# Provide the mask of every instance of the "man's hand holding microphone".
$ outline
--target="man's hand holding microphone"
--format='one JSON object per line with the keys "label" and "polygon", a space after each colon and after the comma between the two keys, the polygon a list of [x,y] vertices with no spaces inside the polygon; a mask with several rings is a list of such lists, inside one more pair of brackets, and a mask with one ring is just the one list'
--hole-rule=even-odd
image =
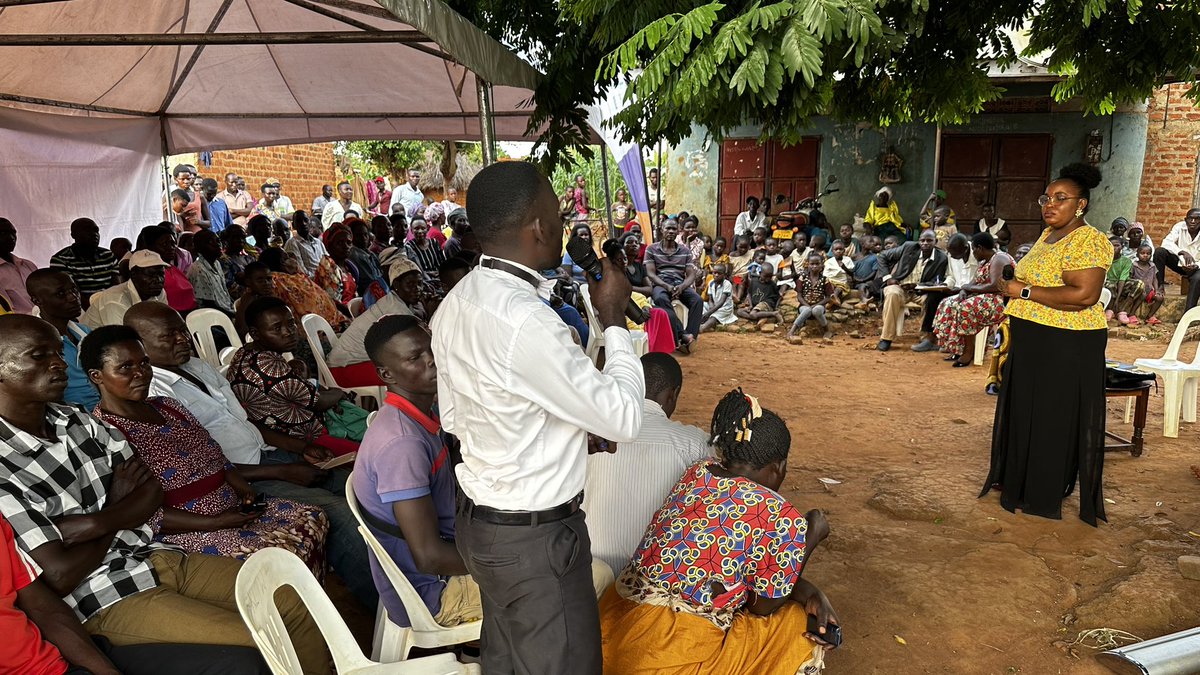
{"label": "man's hand holding microphone", "polygon": [[[592,304],[603,329],[616,326],[626,327],[625,318],[626,310],[632,302],[630,297],[633,287],[623,271],[606,249],[606,258],[602,259],[597,257],[589,242],[578,238],[571,238],[567,244],[567,252],[576,265],[585,270]],[[640,308],[633,302],[634,313],[640,313]]]}

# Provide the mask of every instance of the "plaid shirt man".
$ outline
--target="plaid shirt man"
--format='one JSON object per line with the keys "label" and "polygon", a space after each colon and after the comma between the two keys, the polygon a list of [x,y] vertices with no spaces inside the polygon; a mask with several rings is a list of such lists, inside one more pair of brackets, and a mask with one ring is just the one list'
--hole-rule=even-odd
{"label": "plaid shirt man", "polygon": [[[63,540],[54,522],[64,516],[96,513],[104,506],[114,467],[133,457],[132,447],[116,431],[74,407],[47,403],[47,425],[52,431],[52,440],[38,438],[14,427],[0,418],[0,511],[12,526],[21,549],[29,553],[46,543]],[[101,610],[139,592],[155,588],[159,583],[148,558],[154,550],[172,548],[152,541],[162,520],[161,508],[149,522],[135,529],[118,531],[99,568],[90,573],[64,600],[83,622]]]}

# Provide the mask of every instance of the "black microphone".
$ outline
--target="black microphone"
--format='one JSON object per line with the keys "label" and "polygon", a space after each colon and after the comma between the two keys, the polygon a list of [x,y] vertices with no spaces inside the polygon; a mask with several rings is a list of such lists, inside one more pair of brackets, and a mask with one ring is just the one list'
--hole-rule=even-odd
{"label": "black microphone", "polygon": [[[577,265],[596,281],[599,282],[603,277],[602,266],[598,257],[589,242],[577,237],[571,237],[566,244],[566,251],[575,265]],[[630,298],[625,315],[633,317],[644,317],[643,310]],[[621,246],[614,240],[608,240],[605,252],[610,258],[612,251],[609,243],[616,247]]]}
{"label": "black microphone", "polygon": [[1013,264],[1005,264],[1002,269],[1002,279],[1006,281],[1014,280],[1015,276],[1015,272]]}

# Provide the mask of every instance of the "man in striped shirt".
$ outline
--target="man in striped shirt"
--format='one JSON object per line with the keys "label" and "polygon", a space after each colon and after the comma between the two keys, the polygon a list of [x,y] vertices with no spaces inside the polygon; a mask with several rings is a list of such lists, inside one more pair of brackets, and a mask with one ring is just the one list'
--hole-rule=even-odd
{"label": "man in striped shirt", "polygon": [[117,268],[118,261],[110,250],[99,245],[100,239],[99,228],[95,222],[88,218],[79,218],[71,223],[70,233],[74,243],[51,256],[49,267],[65,270],[75,282],[79,290],[81,303],[84,309],[89,308],[91,296],[118,283]]}

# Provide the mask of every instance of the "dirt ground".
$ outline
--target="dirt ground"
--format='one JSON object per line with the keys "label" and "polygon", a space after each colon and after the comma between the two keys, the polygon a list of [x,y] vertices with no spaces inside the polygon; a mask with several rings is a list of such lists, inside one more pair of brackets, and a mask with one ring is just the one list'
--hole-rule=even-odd
{"label": "dirt ground", "polygon": [[[830,673],[1109,673],[1088,647],[1066,648],[1082,630],[1113,627],[1147,639],[1200,624],[1200,582],[1182,579],[1175,561],[1180,554],[1200,554],[1200,484],[1188,468],[1200,462],[1196,424],[1183,423],[1178,439],[1162,437],[1162,394],[1152,395],[1143,457],[1107,453],[1104,486],[1109,522],[1094,529],[1077,519],[1078,499],[1068,498],[1061,522],[1006,512],[995,494],[976,498],[987,472],[995,398],[983,393],[987,366],[953,370],[937,353],[911,353],[912,336],[902,337],[888,354],[874,351],[875,339],[866,329],[858,340],[842,335],[791,346],[775,335],[718,333],[704,336],[691,356],[681,358],[685,374],[684,394],[675,418],[707,429],[713,406],[730,387],[741,386],[787,420],[793,437],[788,476],[781,491],[801,509],[822,508],[831,523],[832,535],[815,554],[805,575],[825,590],[839,613],[846,643],[826,660]],[[1110,339],[1107,355],[1122,360],[1162,355],[1163,343]],[[1132,427],[1123,424],[1124,398],[1109,401],[1108,429],[1128,436]],[[818,480],[823,477],[842,482],[827,486]]]}

